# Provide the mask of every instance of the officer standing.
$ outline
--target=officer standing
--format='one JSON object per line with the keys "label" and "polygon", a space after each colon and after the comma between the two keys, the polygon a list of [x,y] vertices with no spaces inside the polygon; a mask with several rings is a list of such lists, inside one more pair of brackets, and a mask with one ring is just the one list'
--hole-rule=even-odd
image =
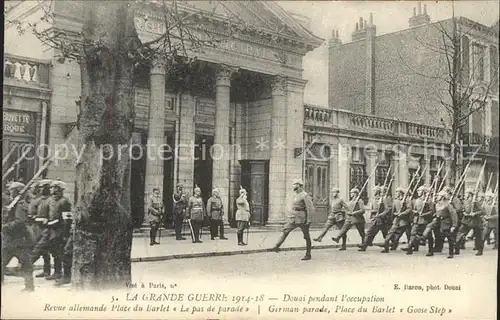
{"label": "officer standing", "polygon": [[[5,268],[13,257],[17,257],[21,265],[21,271],[23,275],[25,286],[24,291],[34,291],[33,266],[28,254],[32,244],[26,225],[27,217],[27,206],[24,200],[19,200],[15,206],[9,210],[5,208],[2,213],[2,230],[1,234],[2,238],[2,268],[1,281],[3,285]],[[8,187],[10,193],[13,200],[26,185],[19,182],[13,182]]]}
{"label": "officer standing", "polygon": [[[49,245],[50,231],[47,224],[49,219],[50,206],[51,196],[51,191],[50,187],[52,182],[51,180],[44,179],[39,182],[39,187],[41,190],[41,198],[38,204],[36,216],[34,220],[38,225],[41,231],[40,235],[35,245],[31,251],[30,255],[30,259],[33,264],[39,257],[45,255],[49,255]],[[56,265],[55,260],[54,262],[55,272],[61,274],[61,265]],[[50,270],[45,278],[50,277]]]}
{"label": "officer standing", "polygon": [[160,189],[156,187],[153,189],[153,193],[148,202],[148,218],[150,225],[150,246],[155,245],[160,243],[156,241],[156,237],[158,230],[160,226],[161,220],[163,213],[163,204],[162,200],[160,196]]}
{"label": "officer standing", "polygon": [[407,230],[411,228],[411,217],[412,209],[411,202],[408,200],[403,201],[406,190],[402,188],[396,188],[396,197],[393,203],[393,210],[394,220],[391,228],[385,238],[384,245],[384,250],[380,251],[383,253],[388,253],[389,249],[390,241],[394,241],[393,242],[391,250],[397,248],[399,240],[403,234],[407,232]]}
{"label": "officer standing", "polygon": [[[356,187],[350,190],[350,200],[347,204],[348,211],[347,212],[347,217],[337,237],[332,237],[332,240],[338,243],[339,239],[345,236],[348,231],[354,226],[355,226],[359,233],[362,243],[365,237],[365,232],[364,228],[365,226],[364,211],[365,213],[363,201],[361,199],[357,200],[358,199],[359,191]],[[344,242],[339,250],[343,250],[342,251],[346,250],[346,246]]]}
{"label": "officer standing", "polygon": [[283,227],[281,236],[276,244],[271,250],[277,252],[279,252],[280,247],[291,231],[298,227],[301,228],[303,234],[306,241],[306,255],[300,260],[311,260],[311,253],[312,245],[309,230],[310,224],[312,220],[312,216],[314,213],[314,206],[311,198],[303,188],[304,182],[300,179],[295,179],[292,184],[295,194],[292,201],[292,207],[287,218],[287,221]]}
{"label": "officer standing", "polygon": [[[347,209],[347,203],[340,197],[339,192],[340,192],[339,188],[332,188],[332,196],[331,211],[325,224],[319,236],[313,239],[313,240],[317,242],[321,242],[323,238],[331,227],[335,226],[340,230],[345,220],[345,215],[343,211]],[[342,247],[346,247],[346,234],[342,238]]]}
{"label": "officer standing", "polygon": [[[417,190],[417,199],[414,200],[413,209],[414,218],[413,221],[413,225],[411,229],[411,233],[410,240],[408,243],[408,247],[401,249],[407,253],[405,254],[411,255],[415,251],[419,251],[420,240],[424,231],[426,227],[432,220],[432,215],[434,214],[433,207],[432,203],[427,199],[429,190],[424,186],[420,186]],[[432,242],[433,240],[431,235],[429,235],[426,240]]]}
{"label": "officer standing", "polygon": [[240,188],[240,195],[236,201],[237,209],[237,213],[236,211],[235,217],[237,224],[237,237],[238,245],[242,246],[247,245],[243,240],[243,236],[244,230],[248,227],[250,216],[250,209],[249,204],[247,200],[247,194],[246,189]]}
{"label": "officer standing", "polygon": [[182,235],[182,229],[185,216],[185,211],[188,201],[187,196],[183,192],[183,184],[177,184],[176,191],[173,195],[173,200],[174,204],[173,207],[174,229],[175,227],[176,240],[187,240]]}
{"label": "officer standing", "polygon": [[[484,214],[480,204],[474,200],[474,191],[471,187],[465,191],[465,200],[463,203],[463,208],[464,210],[463,215],[462,222],[459,228],[456,240],[457,246],[463,241],[465,241],[465,237],[472,229],[475,235],[475,246],[478,251],[475,255],[479,256],[483,254],[483,243],[482,230],[483,226],[482,215]],[[460,254],[460,248],[455,248],[455,254]]]}
{"label": "officer standing", "polygon": [[486,224],[485,225],[485,230],[483,238],[483,247],[485,242],[489,237],[491,232],[493,231],[494,239],[495,241],[493,249],[498,249],[498,210],[496,205],[494,202],[494,193],[490,192],[486,192],[485,197],[485,201],[484,208]]}
{"label": "officer standing", "polygon": [[198,186],[194,190],[194,195],[190,197],[187,207],[187,212],[186,216],[189,224],[193,243],[203,243],[200,239],[200,230],[203,224],[203,220],[205,215],[205,211],[202,197],[201,196],[201,190]]}
{"label": "officer standing", "polygon": [[373,240],[378,232],[381,231],[384,238],[386,237],[392,221],[392,202],[390,198],[391,197],[387,197],[387,189],[384,187],[380,187],[381,196],[378,196],[377,193],[372,201],[371,206],[372,214],[371,212],[372,220],[372,224],[368,229],[365,238],[358,251],[364,252],[368,246],[372,245]]}
{"label": "officer standing", "polygon": [[45,279],[49,280],[54,279],[61,281],[56,281],[56,285],[59,285],[70,282],[71,276],[72,241],[69,244],[71,251],[67,252],[70,248],[66,248],[70,239],[70,230],[71,204],[69,199],[64,196],[64,191],[66,188],[66,184],[61,181],[53,181],[51,185],[52,189],[52,199],[50,207],[49,219],[48,224],[51,235],[50,236],[49,248],[54,258],[55,269],[62,267],[56,267],[60,264],[63,268],[63,274],[55,272],[53,276]]}
{"label": "officer standing", "polygon": [[[31,199],[28,208],[28,228],[30,228],[33,235],[33,239],[36,243],[40,238],[41,234],[43,230],[39,223],[34,220],[37,216],[38,207],[42,198],[42,188],[40,185],[40,180],[38,179],[33,182],[31,186]],[[44,278],[50,276],[51,268],[50,253],[46,252],[42,254],[43,262],[43,271],[34,276],[40,278]]]}
{"label": "officer standing", "polygon": [[224,237],[224,226],[223,221],[224,209],[222,201],[220,197],[220,193],[218,189],[214,187],[211,197],[208,199],[207,204],[206,212],[210,218],[210,224],[211,240],[214,240],[217,235],[217,230],[219,227],[220,240],[228,240],[228,238]]}

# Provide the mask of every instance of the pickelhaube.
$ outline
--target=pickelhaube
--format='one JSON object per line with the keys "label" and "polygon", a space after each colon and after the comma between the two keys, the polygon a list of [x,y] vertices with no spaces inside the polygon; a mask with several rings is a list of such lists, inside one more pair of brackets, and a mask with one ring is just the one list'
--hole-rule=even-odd
{"label": "pickelhaube", "polygon": [[352,188],[350,191],[350,193],[359,193],[359,189],[355,188]]}
{"label": "pickelhaube", "polygon": [[21,190],[26,186],[23,183],[14,181],[15,182],[10,183],[8,186],[8,190],[12,190],[14,189]]}
{"label": "pickelhaube", "polygon": [[51,186],[52,187],[56,187],[62,190],[65,190],[66,188],[66,183],[62,182],[64,181],[57,180],[56,181],[52,181]]}

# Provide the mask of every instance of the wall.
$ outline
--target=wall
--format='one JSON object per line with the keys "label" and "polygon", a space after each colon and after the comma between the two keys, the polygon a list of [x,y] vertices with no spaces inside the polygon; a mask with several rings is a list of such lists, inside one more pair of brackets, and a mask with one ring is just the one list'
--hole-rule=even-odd
{"label": "wall", "polygon": [[[272,103],[271,99],[264,99],[248,103],[247,107],[243,106],[243,116],[244,118],[246,131],[243,136],[244,137],[242,146],[242,150],[247,150],[243,155],[244,159],[261,160],[267,160],[270,156],[270,148],[272,145],[270,134],[271,122],[271,117]],[[262,148],[262,150],[257,147],[259,141],[267,141],[267,148]]]}

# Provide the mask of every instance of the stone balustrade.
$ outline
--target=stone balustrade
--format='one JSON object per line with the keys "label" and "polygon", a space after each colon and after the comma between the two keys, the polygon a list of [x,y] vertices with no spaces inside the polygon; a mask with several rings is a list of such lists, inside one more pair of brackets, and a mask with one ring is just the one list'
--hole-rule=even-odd
{"label": "stone balustrade", "polygon": [[4,81],[8,79],[22,81],[29,84],[34,84],[48,87],[49,83],[50,61],[26,58],[8,54],[4,54]]}
{"label": "stone balustrade", "polygon": [[393,136],[402,136],[412,138],[433,140],[439,142],[448,143],[448,136],[444,128],[430,126],[394,119],[366,114],[356,113],[339,109],[328,108],[306,104],[304,107],[304,124],[308,126],[330,127],[348,130],[353,130],[370,134],[379,134]]}

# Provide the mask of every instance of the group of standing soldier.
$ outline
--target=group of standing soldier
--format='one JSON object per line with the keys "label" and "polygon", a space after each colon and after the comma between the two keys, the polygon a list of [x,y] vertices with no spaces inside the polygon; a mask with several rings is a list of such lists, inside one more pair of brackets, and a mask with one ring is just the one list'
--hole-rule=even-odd
{"label": "group of standing soldier", "polygon": [[[173,203],[172,218],[174,225],[176,240],[187,240],[183,236],[183,229],[187,223],[191,237],[192,243],[202,243],[201,239],[203,226],[210,226],[211,241],[218,237],[222,240],[229,240],[224,235],[224,224],[223,220],[225,209],[218,189],[214,188],[210,197],[205,205],[201,196],[201,188],[195,187],[193,196],[189,197],[183,192],[183,184],[178,184],[173,195]],[[150,236],[150,245],[160,244],[156,240],[156,235],[159,228],[163,213],[163,204],[160,194],[159,189],[155,188],[151,197],[148,203],[148,219],[151,227]],[[238,245],[246,245],[243,241],[242,236],[243,230],[248,227],[250,215],[249,205],[246,199],[246,190],[240,188],[240,195],[236,201],[237,207],[236,218],[238,226]]]}
{"label": "group of standing soldier", "polygon": [[[44,262],[43,271],[35,276],[44,278],[48,280],[56,280],[55,286],[70,283],[71,279],[72,251],[72,222],[71,205],[68,199],[64,197],[65,183],[61,181],[44,180],[34,180],[27,194],[20,194],[25,188],[25,184],[18,182],[13,182],[7,185],[8,194],[3,194],[2,205],[2,283],[6,267],[13,257],[18,258],[21,266],[20,271],[25,280],[25,290],[30,291],[34,290],[33,273],[33,263],[42,257]],[[52,255],[54,266],[54,271],[51,275],[51,262],[50,255]]]}

